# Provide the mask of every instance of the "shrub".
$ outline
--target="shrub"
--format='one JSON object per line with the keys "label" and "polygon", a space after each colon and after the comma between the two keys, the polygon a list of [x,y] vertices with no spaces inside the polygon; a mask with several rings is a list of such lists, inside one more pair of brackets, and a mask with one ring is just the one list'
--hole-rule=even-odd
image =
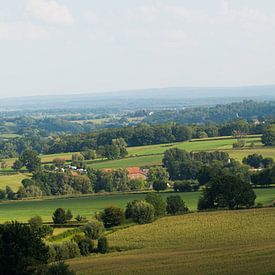
{"label": "shrub", "polygon": [[174,188],[173,186],[174,191],[183,192],[188,192],[197,191],[199,189],[199,185],[197,181],[191,180],[184,180],[182,181],[176,181],[174,184]]}
{"label": "shrub", "polygon": [[79,248],[80,252],[82,256],[86,256],[93,252],[94,250],[94,244],[92,240],[88,238],[84,237],[81,238],[79,235],[77,242],[77,244]]}
{"label": "shrub", "polygon": [[76,221],[79,222],[83,222],[87,220],[86,217],[82,216],[78,214],[75,218]]}
{"label": "shrub", "polygon": [[161,197],[161,195],[154,193],[148,193],[145,198],[145,201],[153,205],[155,211],[154,214],[157,217],[162,216],[166,214],[166,204],[165,200]]}
{"label": "shrub", "polygon": [[70,209],[68,209],[66,213],[66,221],[70,221],[73,217],[73,215]]}
{"label": "shrub", "polygon": [[104,231],[104,227],[103,223],[96,220],[93,220],[84,226],[83,230],[86,236],[87,237],[94,240],[98,239],[102,234]]}
{"label": "shrub", "polygon": [[154,212],[155,214],[155,210],[153,206],[149,203],[141,200],[142,201],[137,201],[133,204],[132,213],[132,218],[134,222],[141,224],[149,223],[153,221],[155,217]]}
{"label": "shrub", "polygon": [[133,216],[133,211],[134,205],[140,200],[133,200],[135,201],[128,202],[126,206],[125,215],[126,219],[131,219]]}
{"label": "shrub", "polygon": [[98,241],[98,246],[97,248],[98,252],[104,254],[108,252],[109,251],[109,247],[107,238],[103,236],[99,238]]}
{"label": "shrub", "polygon": [[170,214],[174,215],[177,214],[182,214],[187,212],[188,210],[187,205],[186,207],[185,203],[179,195],[175,195],[177,196],[171,196],[167,198],[167,213]]}
{"label": "shrub", "polygon": [[100,215],[105,227],[108,228],[119,225],[122,223],[124,214],[122,209],[118,207],[114,206],[110,206],[110,207],[105,208],[101,214],[102,215]]}
{"label": "shrub", "polygon": [[73,242],[69,241],[68,242],[64,242],[60,244],[54,244],[49,247],[50,257],[51,261],[62,261],[68,259],[74,258],[80,256],[80,250],[77,244]]}
{"label": "shrub", "polygon": [[53,217],[52,218],[54,223],[57,224],[65,224],[66,222],[66,214],[65,210],[61,208],[57,208],[53,214]]}
{"label": "shrub", "polygon": [[75,275],[75,272],[71,270],[70,269],[68,265],[67,266],[64,262],[60,262],[55,264],[54,264],[48,267],[45,273],[43,274],[48,275]]}

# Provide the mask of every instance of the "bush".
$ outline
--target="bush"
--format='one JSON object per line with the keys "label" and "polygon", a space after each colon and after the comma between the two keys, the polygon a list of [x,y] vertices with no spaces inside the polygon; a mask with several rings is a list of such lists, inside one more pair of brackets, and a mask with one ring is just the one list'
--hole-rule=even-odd
{"label": "bush", "polygon": [[57,208],[53,214],[53,217],[52,218],[54,223],[57,224],[65,224],[66,222],[66,214],[65,210],[61,208]]}
{"label": "bush", "polygon": [[167,213],[170,214],[174,215],[177,214],[182,214],[188,212],[188,209],[185,203],[179,195],[175,195],[177,196],[171,196],[167,198]]}
{"label": "bush", "polygon": [[59,244],[54,244],[49,247],[50,257],[51,261],[62,261],[68,259],[74,258],[80,256],[80,250],[77,244],[73,242],[70,241]]}
{"label": "bush", "polygon": [[131,216],[132,214],[131,218],[132,218],[134,222],[141,224],[149,223],[153,221],[154,221],[155,215],[154,216],[155,211],[154,207],[149,203],[141,200],[142,201],[135,201],[133,205],[132,204]]}
{"label": "bush", "polygon": [[80,236],[74,239],[77,240],[77,244],[79,249],[82,256],[86,256],[93,252],[94,250],[94,244],[92,240],[86,237],[80,237]]}
{"label": "bush", "polygon": [[48,275],[75,275],[75,272],[71,270],[70,269],[68,265],[67,266],[64,262],[60,262],[55,264],[54,264],[48,267],[45,273],[43,274]]}
{"label": "bush", "polygon": [[108,252],[109,251],[109,247],[107,238],[103,236],[99,238],[98,241],[98,249],[97,247],[98,252],[104,254]]}
{"label": "bush", "polygon": [[188,192],[197,191],[199,189],[199,185],[197,181],[191,180],[184,180],[182,181],[176,181],[174,184],[174,188],[173,186],[174,191],[183,192]]}
{"label": "bush", "polygon": [[105,227],[108,228],[115,226],[117,226],[121,224],[123,220],[124,214],[122,209],[118,207],[114,206],[111,206],[104,209],[100,216],[102,221],[103,221]]}
{"label": "bush", "polygon": [[145,201],[153,205],[155,211],[154,214],[156,217],[163,216],[166,214],[166,204],[165,200],[161,197],[161,195],[154,193],[148,193],[145,198]]}
{"label": "bush", "polygon": [[68,209],[66,213],[66,221],[70,221],[73,217],[73,215],[70,209]]}
{"label": "bush", "polygon": [[103,223],[96,220],[90,222],[84,226],[83,230],[86,236],[87,237],[94,240],[98,239],[102,234],[104,231],[104,227]]}

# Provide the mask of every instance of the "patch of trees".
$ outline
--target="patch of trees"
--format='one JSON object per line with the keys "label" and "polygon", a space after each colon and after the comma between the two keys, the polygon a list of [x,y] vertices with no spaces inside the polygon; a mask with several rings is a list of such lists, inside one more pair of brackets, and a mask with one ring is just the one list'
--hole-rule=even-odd
{"label": "patch of trees", "polygon": [[268,168],[258,172],[252,173],[251,178],[251,180],[254,186],[257,187],[268,187],[272,184],[275,183],[275,166]]}
{"label": "patch of trees", "polygon": [[262,143],[267,146],[274,146],[275,144],[275,124],[271,124],[273,125],[269,125],[263,132],[262,139]]}
{"label": "patch of trees", "polygon": [[271,101],[267,102],[258,102],[250,100],[247,100],[242,102],[222,105],[218,105],[211,107],[203,107],[187,108],[183,110],[163,110],[154,112],[151,116],[146,117],[145,121],[149,123],[165,123],[169,121],[173,121],[179,124],[203,124],[211,122],[212,123],[223,123],[234,120],[238,117],[245,119],[250,119],[257,118],[260,120],[266,117],[270,117],[274,115],[275,102]]}
{"label": "patch of trees", "polygon": [[261,168],[268,168],[272,167],[274,162],[273,159],[274,158],[264,158],[262,155],[258,154],[253,154],[244,158],[242,162],[245,164],[250,166],[251,167],[256,169]]}
{"label": "patch of trees", "polygon": [[206,184],[203,194],[199,200],[198,205],[198,210],[211,209],[235,209],[245,207],[247,208],[253,206],[255,203],[256,196],[249,181],[237,175],[232,174],[227,171],[223,171],[223,172],[211,179],[208,184]]}

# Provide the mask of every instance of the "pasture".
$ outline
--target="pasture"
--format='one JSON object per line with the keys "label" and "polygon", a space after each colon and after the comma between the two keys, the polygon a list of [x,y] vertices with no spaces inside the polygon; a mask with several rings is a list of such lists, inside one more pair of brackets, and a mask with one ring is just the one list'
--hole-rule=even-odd
{"label": "pasture", "polygon": [[[127,202],[137,199],[142,199],[145,197],[145,193],[125,193],[123,194],[100,194],[83,196],[72,198],[62,198],[54,197],[45,199],[18,201],[9,201],[0,203],[0,224],[13,218],[12,219],[24,222],[30,218],[37,215],[41,216],[44,221],[51,221],[52,214],[56,208],[60,207],[66,209],[70,209],[73,213],[74,217],[79,214],[90,218],[97,212],[101,211],[104,208],[111,205],[115,205],[124,208],[126,207]],[[267,189],[257,189],[255,190],[257,197],[256,203],[267,204],[275,200],[275,188],[271,188]],[[189,192],[185,193],[176,193],[181,195],[182,198],[186,203],[190,210],[196,210],[198,199],[200,195],[200,192]],[[174,194],[174,192],[165,192],[160,194],[165,197]]]}
{"label": "pasture", "polygon": [[21,182],[24,179],[30,177],[30,175],[29,174],[25,174],[17,173],[18,174],[2,175],[0,177],[0,189],[4,189],[5,191],[6,186],[7,186],[11,187],[13,191],[17,191],[20,186],[22,185]]}
{"label": "pasture", "polygon": [[274,229],[275,207],[265,209],[258,209],[234,211],[223,211],[199,213],[193,213],[181,216],[164,217],[150,224],[133,226],[116,231],[108,235],[108,239],[111,246],[120,248],[126,251],[73,259],[68,261],[71,267],[79,274],[205,274],[271,274],[275,269],[275,233]]}

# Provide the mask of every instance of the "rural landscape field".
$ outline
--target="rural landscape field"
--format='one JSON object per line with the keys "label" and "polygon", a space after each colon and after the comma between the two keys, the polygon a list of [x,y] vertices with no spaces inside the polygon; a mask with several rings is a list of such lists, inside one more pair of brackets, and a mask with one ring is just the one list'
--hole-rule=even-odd
{"label": "rural landscape field", "polygon": [[191,0],[162,0],[116,1],[15,0],[0,2],[0,275],[52,275],[129,274],[238,275],[275,275],[275,57],[274,53],[275,1]]}

